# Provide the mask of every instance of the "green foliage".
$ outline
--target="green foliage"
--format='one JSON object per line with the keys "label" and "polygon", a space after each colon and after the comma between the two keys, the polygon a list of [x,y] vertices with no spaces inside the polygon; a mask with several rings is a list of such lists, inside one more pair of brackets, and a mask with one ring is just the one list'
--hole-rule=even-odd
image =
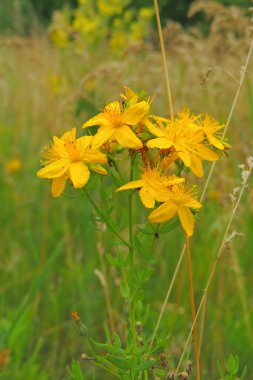
{"label": "green foliage", "polygon": [[218,365],[219,373],[221,377],[222,380],[241,380],[245,379],[246,372],[246,368],[244,368],[243,372],[239,377],[239,360],[238,356],[234,355],[231,354],[228,359],[225,363],[226,371],[226,373],[224,374],[221,368],[219,362]]}

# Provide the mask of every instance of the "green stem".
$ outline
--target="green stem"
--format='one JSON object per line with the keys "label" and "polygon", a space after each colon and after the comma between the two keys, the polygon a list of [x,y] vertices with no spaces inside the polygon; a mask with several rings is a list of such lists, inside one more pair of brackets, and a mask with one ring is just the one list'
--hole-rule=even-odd
{"label": "green stem", "polygon": [[[133,297],[132,298],[133,293],[134,271],[134,257],[133,236],[133,207],[132,200],[133,192],[129,192],[128,199],[128,205],[129,227],[129,253],[130,277],[129,275],[130,282],[129,286],[130,290],[130,327],[134,337],[135,335],[135,303]],[[134,165],[134,161],[135,157],[131,154],[129,182],[131,182],[133,179]]]}
{"label": "green stem", "polygon": [[99,359],[99,356],[97,356],[92,347],[91,343],[89,339],[89,337],[86,338],[86,343],[88,348],[90,352],[94,358],[95,359],[91,360],[92,364],[110,373],[116,377],[118,378],[122,378],[119,375],[109,368],[103,365],[96,361],[97,360]]}
{"label": "green stem", "polygon": [[[105,222],[116,236],[126,245],[130,248],[129,249],[130,251],[131,246],[115,229],[111,223],[107,220]],[[98,215],[104,219],[104,215],[102,211],[98,208],[96,204],[89,194],[85,188],[83,188],[83,190],[96,211]]]}

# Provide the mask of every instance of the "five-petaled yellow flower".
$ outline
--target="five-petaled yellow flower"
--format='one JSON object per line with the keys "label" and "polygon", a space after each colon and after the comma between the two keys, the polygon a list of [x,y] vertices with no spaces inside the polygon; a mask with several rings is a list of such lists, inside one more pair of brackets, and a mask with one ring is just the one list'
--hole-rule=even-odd
{"label": "five-petaled yellow flower", "polygon": [[151,222],[158,223],[163,223],[169,220],[178,215],[183,229],[189,237],[193,234],[194,226],[195,223],[193,215],[190,209],[198,209],[203,206],[196,200],[196,195],[194,187],[190,189],[188,189],[182,184],[172,186],[170,190],[168,190],[167,195],[167,200],[149,215],[148,218]]}
{"label": "five-petaled yellow flower", "polygon": [[168,186],[170,186],[184,182],[183,178],[176,177],[175,175],[169,176],[160,173],[160,171],[156,168],[152,169],[148,167],[143,170],[141,177],[143,179],[132,181],[124,185],[117,189],[117,191],[140,188],[139,195],[144,206],[148,208],[153,208],[155,205],[155,201],[160,201],[160,202],[165,200],[167,196]]}
{"label": "five-petaled yellow flower", "polygon": [[147,142],[147,146],[150,148],[156,148],[176,152],[185,165],[191,169],[193,173],[199,177],[203,176],[202,160],[214,161],[219,159],[218,154],[210,149],[205,144],[205,136],[202,128],[195,123],[194,120],[189,119],[188,123],[184,123],[187,115],[181,113],[177,119],[169,120],[165,123],[157,120],[157,126],[151,124],[147,126],[150,132],[158,137]]}
{"label": "five-petaled yellow flower", "polygon": [[101,126],[94,137],[93,144],[94,147],[99,147],[108,141],[116,141],[123,147],[135,149],[141,149],[143,145],[142,141],[136,136],[132,129],[132,127],[138,124],[149,111],[149,105],[146,101],[142,101],[127,108],[122,110],[119,102],[115,101],[107,105],[102,111],[102,112],[88,120],[82,127],[85,128],[92,126]]}
{"label": "five-petaled yellow flower", "polygon": [[54,135],[52,144],[44,150],[43,155],[44,160],[40,163],[45,166],[36,173],[41,178],[52,179],[52,185],[51,192],[54,197],[58,197],[64,190],[66,185],[66,181],[68,178],[76,189],[84,187],[90,176],[90,172],[89,168],[101,174],[107,174],[106,170],[97,164],[103,164],[107,163],[107,156],[92,146],[92,136],[86,136],[76,139],[76,128],[71,129],[73,130],[66,132],[60,139]]}

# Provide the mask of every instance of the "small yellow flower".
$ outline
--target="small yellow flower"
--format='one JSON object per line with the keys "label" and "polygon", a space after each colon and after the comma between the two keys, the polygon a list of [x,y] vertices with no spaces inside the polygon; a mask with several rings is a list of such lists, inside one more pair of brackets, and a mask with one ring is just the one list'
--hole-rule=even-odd
{"label": "small yellow flower", "polygon": [[177,152],[179,157],[184,163],[188,167],[193,171],[193,173],[199,177],[203,176],[202,160],[214,161],[219,159],[218,154],[205,146],[205,137],[202,128],[194,122],[198,118],[192,116],[188,113],[183,112],[179,114],[179,117],[173,120],[169,120],[165,123],[157,119],[157,124],[156,126],[151,123],[146,125],[150,132],[158,138],[150,140],[146,145],[150,148],[155,148],[168,150]]}
{"label": "small yellow flower", "polygon": [[204,133],[210,144],[217,148],[218,149],[223,150],[224,148],[224,144],[222,141],[222,134],[220,130],[224,129],[225,125],[220,125],[216,120],[208,115],[205,115],[205,117],[201,124]]}
{"label": "small yellow flower", "polygon": [[197,209],[203,207],[196,199],[196,195],[195,188],[188,189],[182,184],[172,186],[172,187],[167,193],[167,200],[149,215],[148,218],[151,222],[158,223],[163,223],[173,218],[178,215],[183,229],[189,237],[193,234],[195,221],[190,208]]}
{"label": "small yellow flower", "polygon": [[100,113],[84,123],[83,128],[85,128],[96,125],[100,126],[97,133],[94,137],[93,144],[94,147],[99,147],[108,141],[116,141],[123,147],[135,149],[141,149],[143,146],[142,142],[134,133],[131,128],[140,122],[149,110],[149,105],[147,102],[143,101],[133,105],[126,109],[122,110],[119,102],[115,101],[107,105]]}
{"label": "small yellow flower", "polygon": [[164,201],[167,196],[168,186],[170,186],[184,182],[183,178],[176,177],[175,175],[170,176],[162,175],[156,167],[152,169],[148,167],[144,169],[144,170],[141,176],[142,179],[138,180],[132,181],[122,186],[115,191],[119,191],[140,188],[139,195],[144,206],[148,208],[153,208],[155,205],[155,201]]}
{"label": "small yellow flower", "polygon": [[6,172],[10,174],[20,170],[22,168],[22,164],[21,160],[17,158],[12,158],[14,159],[11,159],[6,163],[5,168]]}
{"label": "small yellow flower", "polygon": [[[105,164],[107,161],[107,156],[98,150],[92,147],[92,136],[86,136],[76,139],[76,127],[71,130],[65,133],[60,139],[54,135],[53,139],[53,143],[43,151],[43,155],[44,159],[42,163],[45,167],[38,171],[37,174],[40,178],[52,179],[52,185],[51,192],[54,197],[58,197],[64,190],[66,185],[66,181],[68,178],[76,189],[84,187],[89,179],[90,175],[90,169],[96,170],[101,174],[107,174],[106,171],[102,173],[101,166],[94,166],[94,164]],[[91,167],[87,167],[91,164]]]}

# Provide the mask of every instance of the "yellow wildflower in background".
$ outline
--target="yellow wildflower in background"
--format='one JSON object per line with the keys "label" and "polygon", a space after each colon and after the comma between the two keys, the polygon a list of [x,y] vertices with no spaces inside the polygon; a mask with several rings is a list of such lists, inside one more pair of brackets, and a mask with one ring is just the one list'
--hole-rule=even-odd
{"label": "yellow wildflower in background", "polygon": [[115,191],[119,191],[140,188],[139,195],[144,206],[148,208],[153,208],[155,205],[155,201],[164,201],[166,198],[166,194],[169,186],[170,186],[184,182],[183,178],[176,177],[175,175],[170,176],[162,175],[156,167],[152,169],[148,167],[143,170],[141,177],[143,179],[132,181],[122,186]]}
{"label": "yellow wildflower in background", "polygon": [[102,112],[88,120],[82,127],[85,128],[92,126],[100,126],[97,133],[94,137],[93,144],[94,147],[99,147],[108,141],[116,141],[123,147],[135,149],[139,149],[143,146],[142,142],[134,133],[131,128],[140,122],[149,110],[149,105],[147,102],[143,101],[133,105],[126,109],[121,110],[120,102],[116,101],[107,105],[102,111]]}
{"label": "yellow wildflower in background", "polygon": [[41,178],[52,179],[52,185],[51,192],[54,197],[58,197],[64,190],[66,185],[66,181],[68,178],[76,189],[84,187],[89,179],[90,175],[89,165],[91,164],[90,169],[95,168],[101,174],[107,174],[106,171],[101,170],[101,166],[94,167],[94,164],[105,164],[107,161],[107,156],[98,150],[92,147],[92,136],[86,136],[76,139],[76,127],[65,133],[60,139],[54,135],[53,139],[53,143],[44,150],[43,155],[44,160],[40,163],[45,166],[36,174]]}
{"label": "yellow wildflower in background", "polygon": [[6,162],[5,167],[6,172],[10,174],[20,170],[22,167],[22,163],[20,159],[16,158],[12,158]]}
{"label": "yellow wildflower in background", "polygon": [[184,184],[180,184],[171,187],[171,188],[167,193],[167,200],[160,206],[149,215],[148,218],[151,222],[156,223],[163,223],[168,221],[178,215],[183,229],[189,237],[193,234],[195,222],[191,209],[198,209],[203,206],[197,201],[195,187],[190,188],[192,189],[187,189]]}

